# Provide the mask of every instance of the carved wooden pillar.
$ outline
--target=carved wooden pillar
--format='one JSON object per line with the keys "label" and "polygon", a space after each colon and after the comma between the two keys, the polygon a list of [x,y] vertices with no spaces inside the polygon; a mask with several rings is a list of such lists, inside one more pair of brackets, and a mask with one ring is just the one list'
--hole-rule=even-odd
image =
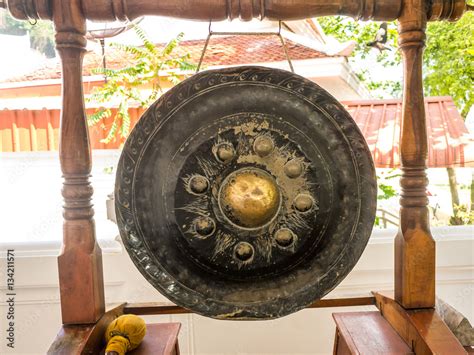
{"label": "carved wooden pillar", "polygon": [[428,182],[426,174],[427,143],[426,122],[423,93],[422,70],[423,51],[425,43],[426,14],[425,1],[421,0],[405,0],[402,13],[399,19],[399,43],[402,54],[404,69],[404,76],[401,149],[402,175],[400,182],[402,188],[400,218],[400,227],[395,242],[395,298],[404,308],[413,308],[434,307],[435,299],[435,242],[430,232],[429,223],[428,199],[426,189]]}
{"label": "carved wooden pillar", "polygon": [[82,82],[82,62],[86,44],[85,33],[85,19],[81,12],[80,0],[54,0],[53,5],[54,12],[53,16],[56,32],[56,44],[62,62],[63,84],[62,96],[63,100],[60,134],[60,159],[64,180],[62,193],[64,198],[63,248],[58,259],[62,316],[63,324],[77,324],[94,323],[104,314],[104,292],[101,250],[96,241],[92,206],[91,201],[93,190],[89,180],[91,169],[91,151],[85,112]]}

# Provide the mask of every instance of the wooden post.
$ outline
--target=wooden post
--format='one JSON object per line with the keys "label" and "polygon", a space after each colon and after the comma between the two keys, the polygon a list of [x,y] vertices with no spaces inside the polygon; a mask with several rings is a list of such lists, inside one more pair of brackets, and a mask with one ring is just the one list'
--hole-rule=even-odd
{"label": "wooden post", "polygon": [[104,292],[101,250],[96,241],[91,199],[94,192],[89,180],[91,169],[91,154],[84,102],[82,83],[82,62],[86,45],[85,32],[86,34],[85,19],[81,12],[81,0],[54,0],[53,6],[54,10],[53,18],[56,31],[56,44],[62,63],[63,82],[61,123],[60,130],[60,159],[64,180],[62,192],[64,199],[63,247],[58,260],[62,318],[64,324],[80,324],[95,323],[104,313]]}
{"label": "wooden post", "polygon": [[427,13],[424,0],[404,0],[403,8],[399,21],[399,43],[402,54],[404,69],[401,152],[402,174],[400,182],[402,189],[400,204],[400,228],[395,240],[395,298],[404,308],[417,308],[434,307],[435,301],[435,242],[430,232],[429,223],[428,199],[426,189],[428,182],[426,174],[427,142],[426,121],[423,96],[422,65]]}

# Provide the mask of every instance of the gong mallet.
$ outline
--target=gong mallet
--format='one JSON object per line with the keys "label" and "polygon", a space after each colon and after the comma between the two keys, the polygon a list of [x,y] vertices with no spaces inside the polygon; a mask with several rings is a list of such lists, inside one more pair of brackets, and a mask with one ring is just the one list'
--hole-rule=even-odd
{"label": "gong mallet", "polygon": [[127,314],[119,317],[112,321],[107,328],[105,336],[107,344],[105,352],[106,355],[123,355],[136,348],[140,345],[146,333],[146,325],[143,319],[133,314]]}

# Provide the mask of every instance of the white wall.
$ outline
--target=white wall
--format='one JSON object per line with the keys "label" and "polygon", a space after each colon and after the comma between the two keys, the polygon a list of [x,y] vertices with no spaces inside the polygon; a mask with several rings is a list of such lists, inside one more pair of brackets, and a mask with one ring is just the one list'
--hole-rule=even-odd
{"label": "white wall", "polygon": [[[0,317],[0,354],[45,354],[61,325],[56,257],[59,252],[61,236],[61,221],[60,174],[55,153],[38,153],[34,155],[0,155],[0,249],[13,248],[16,254],[16,307],[15,311],[16,331],[15,350],[6,348],[5,331],[6,312],[5,301],[5,253],[0,254],[0,292],[1,296]],[[180,346],[183,354],[331,354],[335,329],[330,313],[353,310],[338,308],[305,310],[279,320],[258,322],[218,321],[194,315],[181,315],[169,317],[150,317],[149,321],[180,321],[183,326],[180,336]],[[105,220],[105,196],[112,191],[113,175],[103,174],[103,168],[112,165],[117,159],[117,152],[94,152],[94,177],[96,213],[100,242],[103,250],[106,292],[106,299],[109,306],[122,302],[148,302],[165,300],[153,287],[149,285],[134,267],[119,242],[113,240],[117,233],[116,226]],[[474,226],[458,227],[432,228],[437,242],[437,294],[474,321]],[[360,261],[348,277],[329,296],[345,296],[366,295],[372,290],[388,290],[393,288],[393,238],[396,230],[376,230]],[[371,307],[360,307],[356,309],[371,309]]]}
{"label": "white wall", "polygon": [[[0,241],[30,242],[36,242],[52,240],[62,240],[62,198],[61,193],[62,183],[61,172],[58,157],[58,152],[29,152],[27,153],[0,153]],[[105,202],[107,195],[113,192],[115,175],[104,171],[105,168],[115,165],[120,154],[118,150],[96,150],[93,154],[92,184],[94,188],[93,204],[96,216],[97,232],[98,237],[102,239],[110,239],[115,237],[117,229],[115,225],[106,219],[106,206]],[[24,218],[28,219],[26,224]]]}

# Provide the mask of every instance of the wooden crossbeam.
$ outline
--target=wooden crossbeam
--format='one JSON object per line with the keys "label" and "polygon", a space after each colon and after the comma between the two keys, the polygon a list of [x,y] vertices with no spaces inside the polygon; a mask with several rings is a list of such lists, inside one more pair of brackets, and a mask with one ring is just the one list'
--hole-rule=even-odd
{"label": "wooden crossbeam", "polygon": [[[149,315],[158,315],[181,314],[193,313],[192,311],[170,303],[148,302],[150,303],[127,303],[124,308],[124,314]],[[366,297],[338,298],[318,300],[306,308],[321,308],[340,307],[363,306],[375,305],[375,297],[370,296]]]}

